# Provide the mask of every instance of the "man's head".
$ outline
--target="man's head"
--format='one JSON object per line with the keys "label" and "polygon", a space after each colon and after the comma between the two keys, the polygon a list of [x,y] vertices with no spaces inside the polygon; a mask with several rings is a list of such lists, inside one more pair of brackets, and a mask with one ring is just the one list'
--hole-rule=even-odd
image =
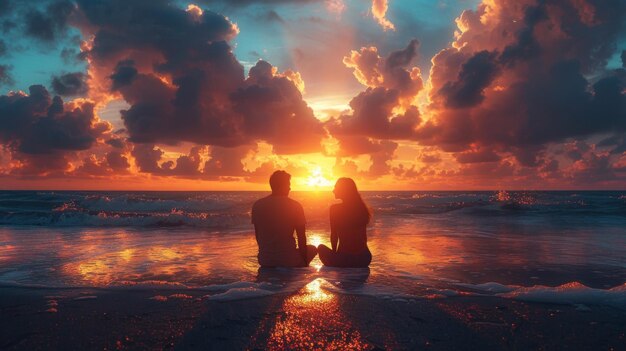
{"label": "man's head", "polygon": [[289,194],[290,190],[290,183],[291,175],[283,170],[278,170],[271,175],[269,180],[270,186],[274,195],[281,195],[285,196]]}

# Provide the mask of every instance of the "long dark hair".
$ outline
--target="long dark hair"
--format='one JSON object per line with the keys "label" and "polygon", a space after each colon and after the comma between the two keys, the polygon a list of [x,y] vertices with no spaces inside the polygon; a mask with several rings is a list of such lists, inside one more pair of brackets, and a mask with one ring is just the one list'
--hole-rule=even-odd
{"label": "long dark hair", "polygon": [[353,214],[355,219],[363,219],[366,225],[368,224],[371,218],[371,212],[358,191],[356,184],[352,178],[339,178],[336,183],[336,188],[342,188],[342,192],[344,195],[344,204],[349,208],[349,212]]}

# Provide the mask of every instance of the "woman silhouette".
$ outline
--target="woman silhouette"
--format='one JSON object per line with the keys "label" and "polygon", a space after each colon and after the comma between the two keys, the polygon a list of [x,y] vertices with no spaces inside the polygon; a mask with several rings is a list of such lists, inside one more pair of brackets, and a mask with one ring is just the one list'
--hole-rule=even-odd
{"label": "woman silhouette", "polygon": [[342,203],[335,204],[330,207],[331,249],[324,245],[318,245],[318,252],[320,259],[325,266],[340,267],[367,267],[371,261],[372,256],[367,245],[366,227],[370,220],[371,215],[366,205],[362,199],[353,180],[349,178],[339,178],[336,183],[333,192],[336,198],[342,200]]}

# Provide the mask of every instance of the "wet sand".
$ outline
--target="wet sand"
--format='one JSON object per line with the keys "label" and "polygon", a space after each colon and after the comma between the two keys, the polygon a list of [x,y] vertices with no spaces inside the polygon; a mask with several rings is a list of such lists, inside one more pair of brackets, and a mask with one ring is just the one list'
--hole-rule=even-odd
{"label": "wet sand", "polygon": [[0,350],[130,350],[157,349],[194,350],[280,349],[404,349],[408,350],[423,349],[441,350],[460,349],[525,349],[626,350],[626,310],[604,306],[581,306],[530,303],[490,296],[470,296],[409,300],[392,300],[366,296],[337,294],[310,284],[293,293],[224,302],[210,300],[205,291],[66,289],[0,287]]}

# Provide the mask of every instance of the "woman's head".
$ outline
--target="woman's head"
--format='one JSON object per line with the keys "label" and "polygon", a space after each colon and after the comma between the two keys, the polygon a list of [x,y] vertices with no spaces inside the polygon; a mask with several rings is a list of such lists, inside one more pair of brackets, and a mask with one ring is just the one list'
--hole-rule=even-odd
{"label": "woman's head", "polygon": [[350,178],[339,178],[336,183],[333,192],[336,198],[346,201],[349,201],[358,197],[360,197],[355,182]]}
{"label": "woman's head", "polygon": [[371,216],[367,206],[361,197],[358,191],[356,184],[353,179],[349,178],[339,178],[336,183],[333,192],[337,199],[343,200],[343,203],[350,207],[354,212],[355,215],[361,215],[365,217],[368,223]]}

